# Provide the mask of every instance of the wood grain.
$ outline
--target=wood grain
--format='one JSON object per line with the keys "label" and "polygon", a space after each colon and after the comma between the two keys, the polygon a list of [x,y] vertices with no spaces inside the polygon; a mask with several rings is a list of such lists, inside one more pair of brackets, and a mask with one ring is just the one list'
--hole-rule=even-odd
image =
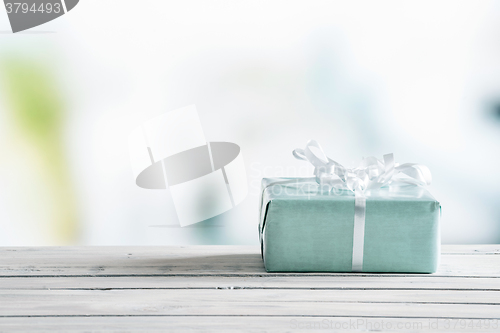
{"label": "wood grain", "polygon": [[136,316],[132,317],[124,316],[104,317],[62,317],[0,318],[0,328],[7,332],[23,332],[36,330],[46,332],[146,332],[184,332],[188,331],[215,332],[368,332],[477,332],[498,332],[500,324],[497,320],[432,319],[426,318],[402,318],[328,317],[317,316],[313,317],[304,316],[300,317],[224,316]]}
{"label": "wood grain", "polygon": [[[181,247],[75,247],[70,248],[60,247],[34,248],[5,248],[0,250],[0,276],[6,277],[27,276],[170,276],[176,275],[183,276],[217,275],[224,276],[293,276],[298,274],[277,273],[269,274],[265,272],[258,247],[246,246],[195,246],[188,249]],[[500,273],[500,251],[496,245],[480,246],[481,253],[466,245],[461,252],[454,246],[443,246],[443,253],[440,267],[437,273],[431,275],[419,274],[408,274],[404,276],[449,276],[480,277],[498,277]],[[317,276],[322,275],[326,276],[339,275],[350,276],[352,273],[301,273],[300,276],[311,275]],[[402,276],[402,274],[367,274],[369,276]]]}
{"label": "wood grain", "polygon": [[76,289],[82,290],[91,289],[95,290],[124,289],[293,289],[316,290],[342,290],[346,289],[365,290],[466,290],[500,291],[500,280],[496,278],[472,277],[473,278],[434,276],[368,276],[364,275],[300,276],[246,276],[242,277],[236,276],[211,276],[105,276],[87,277],[73,276],[69,278],[63,277],[4,277],[0,278],[0,290],[10,289],[25,290],[42,290],[49,289],[53,290]]}
{"label": "wood grain", "polygon": [[[82,247],[0,248],[0,331],[181,331],[191,330],[214,331],[282,332],[287,331],[417,331],[492,332],[500,329],[500,246],[496,245],[444,245],[440,269],[436,274],[278,273],[265,273],[258,247],[219,246],[171,247]],[[415,325],[410,330],[396,325]],[[341,327],[354,322],[365,325]],[[372,327],[365,327],[371,321]]]}

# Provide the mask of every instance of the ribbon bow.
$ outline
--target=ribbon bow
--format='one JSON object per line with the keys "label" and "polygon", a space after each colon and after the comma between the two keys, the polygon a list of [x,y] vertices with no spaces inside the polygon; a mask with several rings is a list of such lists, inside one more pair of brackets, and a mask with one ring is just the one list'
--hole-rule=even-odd
{"label": "ribbon bow", "polygon": [[[314,167],[314,175],[317,183],[322,187],[326,185],[329,191],[335,188],[346,188],[355,193],[352,268],[352,272],[361,272],[363,267],[364,245],[365,215],[366,217],[366,202],[365,191],[391,185],[396,185],[411,184],[419,186],[430,185],[431,181],[431,174],[429,170],[426,166],[412,163],[399,164],[395,163],[393,154],[387,154],[383,156],[383,162],[374,157],[365,158],[357,168],[349,169],[326,156],[322,148],[316,140],[310,140],[304,149],[294,149],[293,154],[297,159],[309,161]],[[314,148],[321,155],[319,156],[310,148]]]}
{"label": "ribbon bow", "polygon": [[[430,171],[426,166],[413,163],[396,164],[392,153],[383,156],[383,162],[374,157],[368,157],[362,160],[361,164],[356,168],[348,169],[326,156],[320,144],[315,140],[309,140],[304,149],[294,149],[293,154],[297,159],[309,161],[314,167],[314,175],[318,184],[327,186],[330,190],[336,187],[346,188],[358,194],[358,195],[368,190],[375,189],[392,184],[411,184],[421,186],[430,185],[432,179]],[[310,148],[314,148],[319,154],[319,156]]]}

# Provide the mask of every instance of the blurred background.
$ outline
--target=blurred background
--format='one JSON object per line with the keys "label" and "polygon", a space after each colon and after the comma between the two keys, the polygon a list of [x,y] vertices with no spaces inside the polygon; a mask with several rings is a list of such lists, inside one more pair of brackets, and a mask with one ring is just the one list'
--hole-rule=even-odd
{"label": "blurred background", "polygon": [[[258,244],[258,202],[260,178],[274,176],[308,176],[311,169],[293,158],[290,152],[313,138],[320,142],[329,156],[347,166],[355,166],[363,157],[394,152],[397,162],[415,162],[427,165],[433,173],[431,191],[443,206],[442,231],[443,243],[500,243],[500,7],[500,1],[225,1],[81,0],[77,7],[59,19],[21,33],[12,34],[5,10],[0,7],[0,245],[167,245],[190,244]],[[140,123],[154,116],[191,104],[196,104],[207,140],[235,142],[241,146],[249,177],[250,193],[243,203],[231,211],[191,227],[181,229],[168,190],[144,190],[135,185],[128,153],[128,133]]]}

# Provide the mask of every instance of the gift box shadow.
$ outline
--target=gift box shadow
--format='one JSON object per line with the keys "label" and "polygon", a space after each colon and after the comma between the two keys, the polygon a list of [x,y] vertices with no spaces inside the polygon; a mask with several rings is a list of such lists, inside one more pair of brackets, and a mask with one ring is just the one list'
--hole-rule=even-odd
{"label": "gift box shadow", "polygon": [[93,275],[132,276],[154,276],[161,275],[178,276],[223,275],[236,276],[240,275],[265,273],[264,265],[260,253],[250,254],[206,255],[187,257],[162,257],[161,254],[157,255],[135,255],[132,253],[124,257],[118,258],[111,260],[105,259],[99,262],[93,262],[92,266],[88,267],[89,273]]}

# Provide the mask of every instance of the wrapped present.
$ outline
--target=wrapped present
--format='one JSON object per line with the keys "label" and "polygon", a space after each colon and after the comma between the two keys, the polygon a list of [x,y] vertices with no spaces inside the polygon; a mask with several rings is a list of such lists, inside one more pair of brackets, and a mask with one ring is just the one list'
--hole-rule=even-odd
{"label": "wrapped present", "polygon": [[441,206],[425,188],[432,181],[429,169],[422,165],[408,163],[400,165],[394,162],[393,154],[385,155],[383,161],[371,157],[364,159],[359,167],[349,170],[326,156],[317,142],[311,139],[305,149],[295,149],[294,157],[309,161],[314,167],[314,178],[263,178],[259,232],[263,259],[267,272],[374,272],[433,273],[437,270],[440,253],[440,229],[439,225]]}

